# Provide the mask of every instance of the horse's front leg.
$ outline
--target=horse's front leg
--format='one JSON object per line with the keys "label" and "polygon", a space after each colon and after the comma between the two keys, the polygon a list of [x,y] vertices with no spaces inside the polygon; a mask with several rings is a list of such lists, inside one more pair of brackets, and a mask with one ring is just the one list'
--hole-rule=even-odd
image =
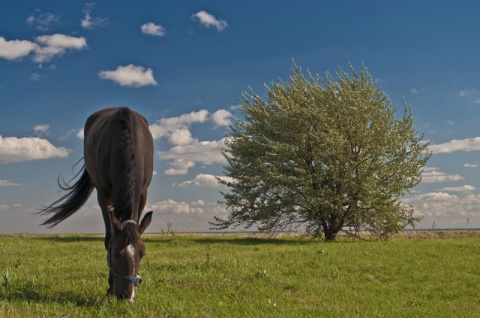
{"label": "horse's front leg", "polygon": [[[110,214],[114,212],[113,203],[109,196],[102,192],[97,189],[97,194],[98,202],[101,208],[105,226],[105,235],[104,244],[107,251],[107,263],[109,263],[108,257],[110,257],[109,252],[110,242],[112,234],[112,230],[111,219]],[[112,279],[110,271],[108,280],[109,286],[107,292],[107,296],[112,295],[112,286],[113,282]]]}

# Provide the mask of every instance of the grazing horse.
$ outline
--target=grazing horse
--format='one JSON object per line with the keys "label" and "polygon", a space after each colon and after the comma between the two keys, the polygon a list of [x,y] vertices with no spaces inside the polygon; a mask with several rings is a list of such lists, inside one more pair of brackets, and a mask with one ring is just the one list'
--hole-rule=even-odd
{"label": "grazing horse", "polygon": [[101,208],[106,230],[105,241],[105,247],[107,251],[107,260],[110,271],[108,295],[113,295],[133,302],[136,288],[141,282],[138,273],[140,262],[145,253],[145,248],[141,236],[151,221],[152,211],[148,212],[139,224],[139,221],[147,199],[147,189],[151,181],[153,172],[153,139],[146,120],[142,115],[127,108],[108,108],[96,112],[87,119],[84,130],[84,166],[78,174],[82,173],[81,177],[72,185],[58,185],[68,193],[38,213],[45,214],[54,214],[42,224],[53,227],[73,214],[85,203],[92,191],[96,187],[98,202]]}

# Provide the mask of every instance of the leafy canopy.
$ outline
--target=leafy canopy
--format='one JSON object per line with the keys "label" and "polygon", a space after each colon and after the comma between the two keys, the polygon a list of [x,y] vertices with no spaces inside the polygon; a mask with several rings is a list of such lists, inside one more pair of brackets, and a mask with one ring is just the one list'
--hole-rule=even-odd
{"label": "leafy canopy", "polygon": [[351,66],[351,76],[341,70],[336,73],[336,80],[327,72],[324,79],[309,73],[305,77],[295,64],[289,82],[271,83],[270,87],[266,86],[266,101],[252,91],[243,94],[240,100],[243,120],[238,118],[228,137],[223,154],[229,164],[224,167],[225,176],[231,177],[218,181],[229,187],[230,191],[222,194],[230,215],[225,219],[217,218],[211,223],[217,230],[244,224],[247,228],[256,225],[261,231],[277,231],[301,227],[313,235],[324,235],[327,240],[333,240],[341,230],[351,233],[366,230],[378,235],[385,236],[402,230],[409,225],[413,226],[421,219],[414,216],[412,207],[402,205],[399,199],[421,181],[421,174],[429,156],[427,145],[414,127],[413,111],[404,103],[402,116],[397,116],[397,110],[383,91],[375,85],[366,67],[362,67],[358,75]]}

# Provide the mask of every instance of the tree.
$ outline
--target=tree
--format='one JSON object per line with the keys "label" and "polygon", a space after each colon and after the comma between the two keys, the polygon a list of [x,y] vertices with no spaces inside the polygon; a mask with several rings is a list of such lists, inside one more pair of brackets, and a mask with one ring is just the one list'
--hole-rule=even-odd
{"label": "tree", "polygon": [[364,66],[358,75],[351,66],[351,77],[342,70],[336,73],[336,80],[327,72],[324,79],[309,73],[306,77],[294,63],[289,82],[272,83],[268,88],[265,101],[250,89],[250,93],[244,93],[240,100],[244,120],[238,119],[228,135],[223,154],[229,164],[224,167],[225,175],[230,178],[218,179],[231,190],[222,193],[225,204],[230,213],[226,219],[216,217],[211,224],[216,230],[243,225],[247,228],[256,225],[260,231],[278,231],[301,227],[314,236],[323,236],[327,240],[334,240],[339,232],[357,233],[361,231],[369,231],[382,237],[399,232],[409,225],[414,226],[421,218],[415,217],[411,206],[402,205],[399,200],[421,181],[421,174],[430,155],[426,143],[414,127],[414,121],[411,108],[403,101],[403,115],[399,117],[389,98],[375,83]]}

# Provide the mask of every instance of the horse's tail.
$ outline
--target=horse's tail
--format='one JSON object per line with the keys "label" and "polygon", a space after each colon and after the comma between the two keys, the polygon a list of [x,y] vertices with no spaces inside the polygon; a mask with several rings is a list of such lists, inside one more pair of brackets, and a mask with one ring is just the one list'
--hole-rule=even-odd
{"label": "horse's tail", "polygon": [[88,173],[84,166],[82,168],[75,177],[82,173],[81,177],[71,186],[70,186],[64,182],[64,185],[60,184],[60,179],[58,183],[61,189],[68,192],[62,197],[54,202],[49,206],[44,208],[39,214],[54,214],[40,225],[48,225],[48,228],[52,228],[72,215],[82,207],[89,197],[94,188],[94,184],[92,182]]}

